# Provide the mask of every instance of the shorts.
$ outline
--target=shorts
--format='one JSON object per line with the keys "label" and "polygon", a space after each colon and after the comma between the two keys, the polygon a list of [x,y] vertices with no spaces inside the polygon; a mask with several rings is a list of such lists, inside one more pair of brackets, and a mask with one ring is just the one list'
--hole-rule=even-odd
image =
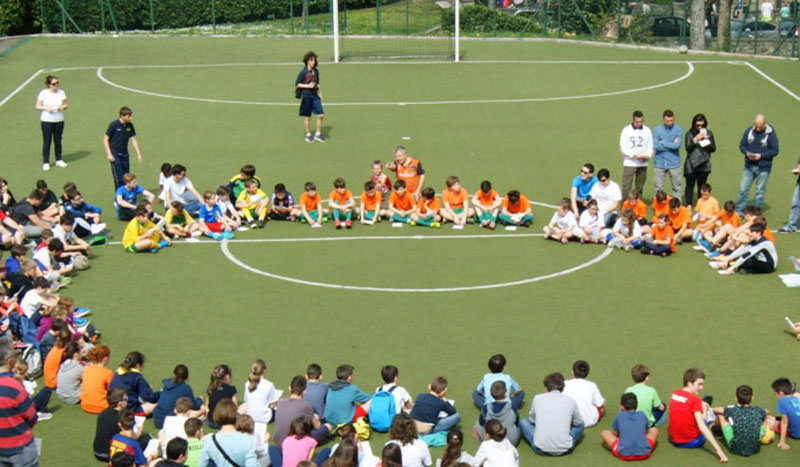
{"label": "shorts", "polygon": [[299,116],[305,117],[309,117],[313,114],[320,115],[324,114],[321,102],[321,100],[317,94],[310,96],[303,96],[300,105]]}
{"label": "shorts", "polygon": [[268,217],[273,220],[286,220],[290,217],[290,213],[289,211],[283,212],[277,212],[273,210],[269,212]]}
{"label": "shorts", "polygon": [[690,441],[683,443],[676,443],[670,439],[670,442],[675,446],[681,448],[691,449],[696,448],[700,448],[705,442],[705,438],[701,433],[698,437]]}
{"label": "shorts", "polygon": [[367,220],[371,220],[374,218],[375,218],[376,211],[373,210],[369,211],[365,210],[362,214],[362,217]]}
{"label": "shorts", "polygon": [[353,422],[362,417],[366,417],[367,413],[363,407],[364,406],[356,406],[355,408],[354,415],[352,419]]}
{"label": "shorts", "polygon": [[132,244],[124,248],[125,251],[129,253],[139,253],[140,251],[136,248],[135,244]]}
{"label": "shorts", "polygon": [[655,446],[653,441],[648,438],[647,440],[650,447],[650,451],[646,454],[642,455],[638,455],[622,456],[618,453],[618,446],[619,440],[614,441],[611,446],[611,452],[614,456],[623,461],[631,461],[644,460],[650,457]]}
{"label": "shorts", "polygon": [[206,222],[205,224],[206,226],[211,232],[216,233],[220,232],[222,229],[222,224],[218,222]]}
{"label": "shorts", "polygon": [[457,215],[459,215],[463,213],[464,212],[464,208],[463,207],[461,208],[452,208],[453,213]]}

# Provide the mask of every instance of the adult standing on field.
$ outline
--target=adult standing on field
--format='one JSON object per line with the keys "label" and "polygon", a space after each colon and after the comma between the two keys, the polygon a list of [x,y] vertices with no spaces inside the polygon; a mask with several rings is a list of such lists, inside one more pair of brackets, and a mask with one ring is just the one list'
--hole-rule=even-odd
{"label": "adult standing on field", "polygon": [[0,432],[0,465],[24,467],[38,466],[38,452],[33,438],[31,429],[37,421],[37,415],[35,407],[22,384],[13,378],[12,368],[16,359],[10,339],[3,337],[0,341],[0,390],[0,405],[3,409],[0,414],[0,418],[3,428]]}
{"label": "adult standing on field", "polygon": [[620,149],[623,160],[624,170],[623,168],[622,193],[629,193],[635,176],[635,188],[642,197],[647,171],[647,166],[653,152],[653,136],[651,130],[643,124],[643,113],[637,109],[632,116],[632,123],[624,127],[620,136]]}
{"label": "adult standing on field", "polygon": [[692,206],[696,187],[697,197],[700,198],[700,187],[706,183],[711,170],[710,158],[716,147],[713,133],[707,128],[708,122],[704,114],[698,113],[693,117],[691,127],[685,134],[686,159],[684,165],[684,175],[686,179],[686,184],[683,202],[687,206]]}
{"label": "adult standing on field", "polygon": [[402,180],[406,182],[406,188],[408,192],[412,194],[415,200],[419,200],[420,196],[420,192],[424,184],[425,176],[425,171],[419,161],[408,154],[405,146],[397,146],[394,151],[395,162],[390,162],[385,165],[387,169],[396,173],[397,180]]}
{"label": "adult standing on field", "polygon": [[51,141],[54,145],[55,157],[55,165],[59,167],[67,167],[67,165],[62,159],[62,136],[64,128],[64,119],[63,110],[68,108],[67,98],[65,92],[59,88],[59,80],[55,76],[49,75],[45,79],[46,88],[39,92],[35,106],[35,109],[41,111],[40,117],[43,140],[43,161],[42,170],[47,172],[50,168],[50,149]]}
{"label": "adult standing on field", "polygon": [[119,118],[112,121],[108,126],[103,139],[103,143],[105,148],[107,158],[111,165],[112,174],[115,186],[115,190],[124,184],[123,179],[124,174],[130,172],[128,145],[129,140],[137,154],[137,158],[139,165],[143,161],[136,137],[136,131],[131,121],[132,111],[128,106],[122,106],[119,111]]}
{"label": "adult standing on field", "polygon": [[754,124],[746,129],[740,141],[739,147],[741,152],[745,157],[744,164],[735,211],[741,217],[748,198],[750,189],[754,181],[756,185],[753,203],[755,207],[762,208],[773,158],[777,156],[779,151],[779,144],[777,135],[773,127],[766,122],[766,117],[762,114],[757,114],[754,120]]}
{"label": "adult standing on field", "polygon": [[674,123],[674,113],[668,109],[663,112],[662,118],[663,122],[653,130],[653,141],[655,153],[654,160],[654,192],[663,191],[666,176],[668,173],[672,187],[672,197],[680,199],[681,194],[680,151],[683,134],[682,128]]}

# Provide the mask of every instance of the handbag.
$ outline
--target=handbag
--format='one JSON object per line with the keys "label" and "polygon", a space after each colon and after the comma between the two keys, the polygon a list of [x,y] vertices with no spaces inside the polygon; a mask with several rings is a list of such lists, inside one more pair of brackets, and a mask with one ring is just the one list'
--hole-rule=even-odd
{"label": "handbag", "polygon": [[687,162],[690,170],[696,169],[710,162],[710,157],[708,153],[700,147],[696,146],[687,157]]}
{"label": "handbag", "polygon": [[223,449],[216,439],[216,432],[213,436],[212,434],[212,440],[218,450],[229,464],[234,467],[241,467],[237,463],[233,461]]}

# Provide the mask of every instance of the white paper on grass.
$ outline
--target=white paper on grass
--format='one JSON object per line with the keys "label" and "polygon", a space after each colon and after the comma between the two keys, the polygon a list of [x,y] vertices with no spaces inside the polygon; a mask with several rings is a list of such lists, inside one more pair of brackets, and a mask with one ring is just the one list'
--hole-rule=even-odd
{"label": "white paper on grass", "polygon": [[517,226],[509,225],[505,227],[506,232],[507,231],[515,231],[517,230]]}
{"label": "white paper on grass", "polygon": [[455,230],[461,230],[465,227],[464,226],[459,224],[455,224],[451,227]]}
{"label": "white paper on grass", "polygon": [[391,226],[394,228],[399,228],[403,227],[403,223],[399,222],[392,222]]}

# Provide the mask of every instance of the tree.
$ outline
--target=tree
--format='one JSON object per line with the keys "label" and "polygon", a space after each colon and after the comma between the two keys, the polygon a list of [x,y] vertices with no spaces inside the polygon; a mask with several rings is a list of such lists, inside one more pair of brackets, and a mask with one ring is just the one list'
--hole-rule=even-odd
{"label": "tree", "polygon": [[690,23],[690,39],[689,48],[696,50],[705,50],[705,38],[704,34],[705,30],[705,0],[691,0]]}
{"label": "tree", "polygon": [[731,0],[720,0],[717,28],[717,46],[719,50],[727,51],[729,46],[729,36],[730,14]]}

